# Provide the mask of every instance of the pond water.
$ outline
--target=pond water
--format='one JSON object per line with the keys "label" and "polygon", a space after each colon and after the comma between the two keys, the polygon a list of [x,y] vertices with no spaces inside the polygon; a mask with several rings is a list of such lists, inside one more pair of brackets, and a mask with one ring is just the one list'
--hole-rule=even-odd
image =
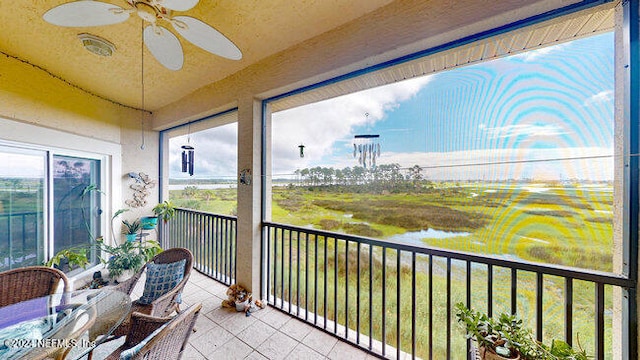
{"label": "pond water", "polygon": [[445,239],[455,237],[463,236],[467,236],[472,233],[466,232],[452,232],[433,229],[429,228],[431,229],[403,233],[389,237],[388,240],[406,243],[416,244],[423,245],[422,239],[426,238],[437,239]]}

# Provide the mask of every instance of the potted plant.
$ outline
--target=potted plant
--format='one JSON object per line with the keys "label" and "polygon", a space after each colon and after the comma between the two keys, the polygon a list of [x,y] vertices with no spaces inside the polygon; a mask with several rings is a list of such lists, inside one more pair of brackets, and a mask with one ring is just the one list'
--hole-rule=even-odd
{"label": "potted plant", "polygon": [[175,209],[174,205],[170,202],[168,201],[164,201],[164,202],[157,204],[152,210],[156,216],[160,219],[162,219],[164,223],[165,223],[171,219],[175,216]]}
{"label": "potted plant", "polygon": [[50,260],[45,263],[46,266],[58,268],[64,272],[67,272],[74,268],[82,267],[84,269],[89,263],[87,252],[89,250],[85,247],[71,247],[73,248],[64,249],[57,252]]}
{"label": "potted plant", "polygon": [[474,339],[479,352],[482,359],[520,359],[520,353],[517,347],[522,344],[517,341],[522,341],[529,338],[529,331],[522,327],[522,320],[518,320],[514,315],[501,314],[497,320],[492,318],[481,312],[468,309],[464,304],[458,303],[456,306],[456,316],[460,325],[466,332],[466,337]]}
{"label": "potted plant", "polygon": [[553,339],[550,346],[535,340],[530,329],[523,327],[523,321],[514,315],[500,314],[497,319],[488,317],[486,314],[468,309],[462,302],[455,305],[458,322],[466,332],[468,338],[473,338],[479,352],[481,359],[510,359],[543,360],[588,360],[586,353],[583,349],[575,350],[565,341]]}
{"label": "potted plant", "polygon": [[148,216],[140,218],[141,226],[141,228],[145,230],[150,230],[155,228],[157,224],[158,219],[157,216]]}
{"label": "potted plant", "polygon": [[126,237],[128,242],[135,241],[136,238],[141,228],[141,223],[139,219],[137,219],[132,222],[130,222],[126,220],[122,220],[123,227],[123,231],[122,232]]}
{"label": "potted plant", "polygon": [[148,261],[162,250],[157,242],[152,240],[144,241],[133,241],[131,242],[127,241],[119,245],[115,246],[106,245],[100,238],[97,242],[103,251],[111,255],[106,262],[106,266],[109,272],[109,276],[119,282],[123,281],[137,271]]}

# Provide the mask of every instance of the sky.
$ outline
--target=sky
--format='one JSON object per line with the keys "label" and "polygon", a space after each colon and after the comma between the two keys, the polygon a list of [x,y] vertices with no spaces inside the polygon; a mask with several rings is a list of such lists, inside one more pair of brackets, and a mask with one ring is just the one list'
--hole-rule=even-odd
{"label": "sky", "polygon": [[[272,169],[274,178],[287,176],[300,169],[318,166],[340,168],[358,166],[358,158],[353,156],[354,135],[378,134],[382,154],[377,160],[377,165],[397,163],[402,167],[422,166],[426,178],[437,180],[487,180],[522,179],[557,180],[580,179],[600,181],[613,179],[614,49],[613,32],[595,36],[396,83],[279,112],[273,114]],[[196,148],[196,177],[205,178],[217,177],[236,178],[237,124],[232,124],[191,135],[190,141]],[[172,139],[171,177],[189,177],[179,173],[179,146],[187,140],[183,137]],[[299,144],[305,145],[304,157],[299,156]],[[552,159],[580,158],[571,160]]]}

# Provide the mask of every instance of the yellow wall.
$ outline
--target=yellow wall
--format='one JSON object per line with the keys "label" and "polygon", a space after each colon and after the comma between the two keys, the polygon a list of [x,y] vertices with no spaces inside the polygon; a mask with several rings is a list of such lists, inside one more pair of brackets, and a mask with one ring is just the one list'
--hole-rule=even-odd
{"label": "yellow wall", "polygon": [[[19,60],[0,55],[0,141],[47,149],[51,148],[74,151],[89,152],[105,156],[107,168],[107,184],[103,190],[109,197],[107,204],[112,210],[125,207],[124,201],[130,197],[128,171],[144,172],[157,178],[158,170],[158,132],[145,130],[146,147],[140,150],[141,138],[140,111],[122,106],[90,94],[50,74],[46,71]],[[147,207],[126,213],[127,217],[150,215],[150,209],[158,200],[157,187],[149,197],[150,203]]]}

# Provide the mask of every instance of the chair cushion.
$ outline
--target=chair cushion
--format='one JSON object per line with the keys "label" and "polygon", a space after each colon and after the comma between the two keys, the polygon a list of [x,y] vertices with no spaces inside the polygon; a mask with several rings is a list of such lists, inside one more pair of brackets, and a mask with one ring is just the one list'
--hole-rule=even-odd
{"label": "chair cushion", "polygon": [[148,305],[158,298],[171,290],[183,279],[186,261],[185,259],[176,262],[161,264],[149,263],[147,266],[147,272],[144,290],[142,296],[137,302]]}
{"label": "chair cushion", "polygon": [[138,344],[132,347],[121,352],[119,359],[122,360],[129,360],[139,353],[141,349],[161,331],[168,324],[164,324],[150,334]]}

